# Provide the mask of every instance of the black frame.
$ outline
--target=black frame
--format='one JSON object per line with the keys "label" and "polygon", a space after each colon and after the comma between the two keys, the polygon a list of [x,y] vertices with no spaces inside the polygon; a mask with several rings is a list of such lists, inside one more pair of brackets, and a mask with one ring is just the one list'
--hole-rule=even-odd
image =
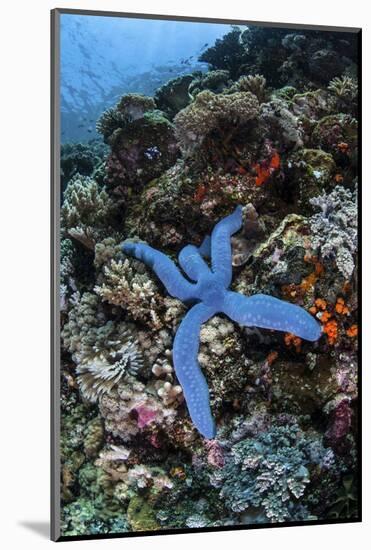
{"label": "black frame", "polygon": [[[170,534],[181,534],[275,528],[296,526],[356,523],[362,522],[362,386],[360,382],[362,374],[362,195],[362,29],[357,27],[344,27],[287,23],[278,23],[233,19],[204,18],[199,17],[117,12],[60,8],[56,8],[51,11],[51,158],[51,372],[51,453],[50,534],[53,541],[60,542],[83,540],[138,537],[147,536],[160,536]],[[358,73],[359,90],[358,95],[359,116],[358,135],[359,148],[358,153],[359,173],[358,196],[358,235],[359,251],[357,292],[359,301],[358,317],[360,329],[358,336],[358,398],[359,404],[357,418],[359,433],[357,442],[358,518],[286,522],[273,524],[263,524],[177,529],[163,529],[159,531],[148,531],[71,536],[60,536],[60,454],[59,450],[60,434],[60,347],[59,272],[60,250],[60,207],[59,203],[60,191],[60,18],[63,14],[129,18],[239,25],[249,25],[274,28],[317,30],[323,31],[357,33]]]}

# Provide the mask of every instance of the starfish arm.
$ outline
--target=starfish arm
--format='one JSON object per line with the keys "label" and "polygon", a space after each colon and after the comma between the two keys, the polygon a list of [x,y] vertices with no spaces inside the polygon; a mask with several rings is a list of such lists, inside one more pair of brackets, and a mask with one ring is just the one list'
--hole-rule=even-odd
{"label": "starfish arm", "polygon": [[201,325],[216,313],[215,309],[201,303],[192,307],[184,318],[179,327],[176,334],[173,347],[173,358],[175,371],[178,379],[182,387],[189,413],[193,422],[201,434],[205,437],[210,439],[215,437],[216,431],[215,424],[210,407],[208,386],[205,378],[200,368],[197,357],[199,348],[199,336]]}
{"label": "starfish arm", "polygon": [[232,214],[226,217],[216,224],[212,232],[211,239],[211,247],[212,269],[221,279],[226,288],[230,285],[232,278],[232,258],[231,243],[230,241],[231,235],[238,231],[242,224],[242,207],[238,206]]}
{"label": "starfish arm", "polygon": [[223,312],[234,321],[244,326],[256,326],[262,328],[272,329],[292,333],[306,340],[315,341],[319,339],[321,335],[321,328],[318,322],[303,308],[285,301],[263,294],[259,294],[249,297],[228,290],[224,302]]}
{"label": "starfish arm", "polygon": [[122,247],[123,253],[130,255],[143,262],[154,271],[166,288],[167,292],[172,296],[181,300],[186,301],[192,299],[194,295],[194,285],[184,278],[174,263],[166,255],[144,243],[123,243]]}
{"label": "starfish arm", "polygon": [[180,252],[178,259],[180,265],[184,271],[192,280],[197,281],[203,274],[206,275],[210,272],[208,266],[201,256],[198,248],[192,245],[186,245]]}
{"label": "starfish arm", "polygon": [[198,248],[199,251],[202,257],[206,258],[210,258],[211,254],[211,238],[208,234],[203,240],[201,244]]}

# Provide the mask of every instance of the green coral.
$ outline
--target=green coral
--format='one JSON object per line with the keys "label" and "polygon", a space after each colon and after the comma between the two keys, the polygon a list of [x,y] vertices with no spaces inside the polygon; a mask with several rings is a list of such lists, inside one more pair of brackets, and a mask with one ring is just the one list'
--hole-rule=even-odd
{"label": "green coral", "polygon": [[189,93],[189,87],[194,78],[194,74],[186,74],[170,80],[159,88],[156,92],[154,97],[156,102],[157,107],[172,119],[176,114],[178,112],[189,104],[191,100]]}
{"label": "green coral", "polygon": [[86,430],[89,422],[92,417],[92,410],[84,404],[78,402],[75,392],[70,391],[62,402],[61,429],[60,443],[61,465],[62,484],[61,488],[62,498],[63,502],[70,502],[74,497],[75,485],[78,475],[79,470],[85,460],[84,447],[84,442]]}
{"label": "green coral", "polygon": [[155,513],[153,508],[148,501],[138,496],[136,496],[131,499],[128,507],[127,514],[128,521],[133,531],[149,531],[158,530],[160,527],[156,519]]}
{"label": "green coral", "polygon": [[89,535],[111,533],[124,533],[130,531],[130,527],[126,518],[125,510],[114,507],[100,494],[93,500],[88,497],[81,497],[62,508],[61,529],[62,536],[68,536]]}
{"label": "green coral", "polygon": [[329,512],[330,517],[337,519],[344,518],[349,519],[358,517],[358,508],[357,487],[356,478],[352,475],[348,474],[343,477],[339,488]]}
{"label": "green coral", "polygon": [[330,81],[328,86],[328,90],[335,94],[339,99],[344,100],[353,100],[357,98],[358,92],[358,84],[356,80],[348,76],[344,75],[341,77],[336,77]]}
{"label": "green coral", "polygon": [[82,143],[70,143],[62,144],[61,149],[61,159],[60,163],[61,169],[61,185],[63,190],[70,179],[77,174],[94,177],[95,173],[99,170],[103,163],[104,156],[107,154],[107,147],[98,140],[91,140],[88,144]]}
{"label": "green coral", "polygon": [[103,445],[104,441],[104,429],[102,419],[98,416],[90,421],[86,428],[84,442],[84,450],[85,454],[88,458],[92,458],[96,456]]}
{"label": "green coral", "polygon": [[199,93],[191,104],[177,114],[174,120],[176,128],[176,134],[183,150],[187,151],[201,145],[206,136],[214,130],[221,130],[221,126],[227,123],[234,128],[243,125],[256,118],[258,114],[259,106],[257,98],[249,92],[237,92],[230,94],[216,94],[207,90]]}
{"label": "green coral", "polygon": [[191,98],[194,99],[201,91],[205,90],[209,90],[215,93],[220,93],[226,89],[230,76],[229,71],[223,70],[213,70],[206,73],[202,74],[194,79],[191,83],[188,90]]}
{"label": "green coral", "polygon": [[246,92],[250,92],[255,95],[261,103],[267,100],[266,80],[264,76],[259,74],[254,75],[245,75],[240,77],[237,82],[232,85],[230,89],[231,92],[235,92],[239,91]]}
{"label": "green coral", "polygon": [[[314,435],[307,434],[301,430],[297,424],[290,425],[272,425],[268,430],[258,433],[256,437],[245,439],[233,445],[227,462],[223,469],[213,474],[212,483],[220,488],[220,496],[226,507],[237,515],[253,509],[263,510],[266,517],[266,521],[273,522],[291,521],[299,519],[308,519],[310,511],[300,502],[311,479],[311,468],[315,467],[322,468],[326,450]],[[316,451],[316,456],[312,456],[314,447]]]}
{"label": "green coral", "polygon": [[119,128],[124,128],[134,121],[142,118],[146,111],[152,110],[156,108],[155,102],[152,98],[139,94],[132,93],[122,96],[116,106],[107,110],[102,114],[97,123],[97,131],[102,134],[106,143],[108,143],[111,135]]}
{"label": "green coral", "polygon": [[120,185],[127,190],[125,194],[130,197],[130,187],[143,185],[159,175],[176,161],[178,154],[173,125],[162,111],[155,110],[145,111],[142,117],[133,119],[128,123],[115,129],[110,136],[109,141],[112,148],[112,153],[107,163],[106,182],[110,188]]}

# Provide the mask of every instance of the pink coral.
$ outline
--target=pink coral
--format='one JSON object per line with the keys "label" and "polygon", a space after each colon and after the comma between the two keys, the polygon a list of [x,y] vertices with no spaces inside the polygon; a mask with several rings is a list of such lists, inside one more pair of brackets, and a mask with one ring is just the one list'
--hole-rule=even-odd
{"label": "pink coral", "polygon": [[156,417],[156,411],[152,409],[147,407],[143,404],[144,405],[139,405],[134,408],[133,410],[137,413],[138,417],[137,419],[138,427],[141,428],[145,427],[147,425],[153,421]]}
{"label": "pink coral", "polygon": [[331,445],[338,445],[344,437],[349,431],[351,426],[352,416],[352,412],[349,400],[347,399],[342,399],[336,406],[332,412],[330,418],[330,424],[328,429],[326,433],[326,436]]}

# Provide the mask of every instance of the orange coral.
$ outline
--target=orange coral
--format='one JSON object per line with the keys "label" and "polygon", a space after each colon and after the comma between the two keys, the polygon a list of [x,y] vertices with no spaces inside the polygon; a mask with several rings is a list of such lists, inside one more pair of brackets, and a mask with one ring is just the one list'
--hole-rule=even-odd
{"label": "orange coral", "polygon": [[[315,256],[304,255],[304,261],[309,262],[314,264],[314,271],[304,278],[299,285],[291,284],[282,286],[282,292],[284,297],[289,300],[293,298],[297,298],[296,302],[297,301],[303,298],[307,292],[311,291],[314,287],[318,279],[322,274],[324,270],[322,265]],[[317,313],[317,309],[313,305],[314,309],[310,309],[310,312],[314,314]]]}
{"label": "orange coral", "polygon": [[344,299],[340,297],[337,300],[335,307],[336,312],[343,315],[347,315],[351,312],[349,312],[349,308],[345,305]]}
{"label": "orange coral", "polygon": [[286,333],[284,337],[285,345],[289,347],[294,346],[297,353],[301,352],[301,347],[302,339],[298,337],[291,333]]}
{"label": "orange coral", "polygon": [[269,161],[270,162],[264,161],[260,164],[256,163],[252,165],[253,170],[255,170],[256,174],[255,182],[257,186],[259,186],[266,182],[276,169],[277,170],[280,166],[280,156],[276,150]]}
{"label": "orange coral", "polygon": [[337,144],[337,148],[343,153],[347,153],[349,149],[349,145],[348,144],[344,142],[341,142]]}
{"label": "orange coral", "polygon": [[336,182],[337,183],[342,183],[344,179],[342,175],[340,174],[336,174],[334,177],[334,179]]}
{"label": "orange coral", "polygon": [[357,336],[358,334],[358,328],[357,324],[353,324],[350,328],[346,330],[346,332],[347,336],[352,338]]}
{"label": "orange coral", "polygon": [[319,309],[323,311],[325,310],[327,306],[327,302],[323,299],[321,298],[317,298],[315,301],[315,306]]}
{"label": "orange coral", "polygon": [[[318,317],[323,325],[323,331],[328,335],[328,344],[333,345],[339,337],[340,327],[343,332],[343,325],[339,326],[339,317],[335,320],[334,315],[336,314],[340,316],[350,315],[350,311],[345,302],[344,298],[338,296],[335,305],[330,305],[328,309],[328,303],[322,298],[317,298],[314,305],[309,309],[310,312]],[[357,336],[358,330],[357,325],[353,325],[345,331],[348,337],[353,337]]]}
{"label": "orange coral", "polygon": [[327,311],[324,311],[320,319],[322,323],[326,323],[332,316],[331,312]]}
{"label": "orange coral", "polygon": [[300,285],[300,286],[304,293],[305,293],[313,288],[318,278],[315,272],[313,272],[303,279]]}
{"label": "orange coral", "polygon": [[274,170],[275,170],[279,169],[280,165],[280,157],[278,153],[279,152],[274,152],[270,162],[270,168]]}
{"label": "orange coral", "polygon": [[336,342],[338,335],[338,327],[337,322],[334,318],[324,324],[323,330],[327,335],[329,344],[332,345]]}

